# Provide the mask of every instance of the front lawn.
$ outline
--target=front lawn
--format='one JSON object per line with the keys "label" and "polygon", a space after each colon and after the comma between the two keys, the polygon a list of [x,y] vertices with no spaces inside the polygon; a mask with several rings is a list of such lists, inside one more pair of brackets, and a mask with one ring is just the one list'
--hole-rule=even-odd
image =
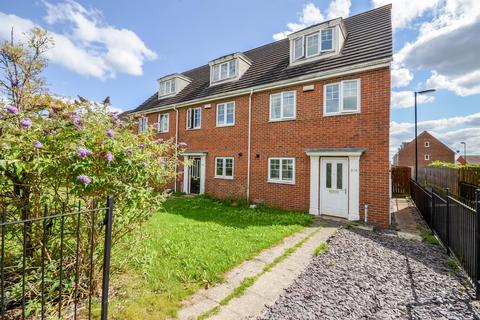
{"label": "front lawn", "polygon": [[[311,222],[313,218],[306,214],[264,208],[252,209],[245,207],[236,207],[204,197],[181,197],[168,199],[162,210],[155,214],[135,237],[141,237],[141,241],[128,240],[114,248],[113,266],[117,268],[113,271],[111,291],[114,296],[110,299],[109,313],[111,319],[163,319],[167,317],[174,317],[181,304],[181,300],[199,289],[221,281],[224,273],[243,261],[253,257],[260,251],[277,243],[285,237],[298,231]],[[128,263],[121,266],[115,263],[121,257],[129,256]]]}

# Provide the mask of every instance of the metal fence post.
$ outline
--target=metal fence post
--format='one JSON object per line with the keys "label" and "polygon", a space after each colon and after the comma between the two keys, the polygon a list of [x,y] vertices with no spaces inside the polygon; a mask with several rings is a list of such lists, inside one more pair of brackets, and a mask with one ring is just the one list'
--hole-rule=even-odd
{"label": "metal fence post", "polygon": [[446,188],[446,204],[447,208],[446,217],[446,244],[447,256],[450,252],[449,246],[450,244],[450,232],[449,228],[450,218],[450,198],[449,200],[450,194],[450,189],[448,188]]}
{"label": "metal fence post", "polygon": [[475,262],[476,266],[475,281],[476,299],[479,300],[480,298],[480,243],[480,189],[477,189],[475,193],[476,207],[476,225],[475,242],[476,240],[475,247]]}
{"label": "metal fence post", "polygon": [[430,219],[429,224],[430,222],[430,228],[433,229],[434,218],[435,212],[435,193],[432,188],[432,194],[431,192],[432,197],[431,204]]}
{"label": "metal fence post", "polygon": [[105,220],[105,227],[106,225],[105,234],[104,257],[103,273],[102,292],[101,317],[101,320],[108,320],[108,304],[109,274],[110,264],[111,242],[112,231],[113,215],[113,196],[109,196],[107,202],[107,210]]}

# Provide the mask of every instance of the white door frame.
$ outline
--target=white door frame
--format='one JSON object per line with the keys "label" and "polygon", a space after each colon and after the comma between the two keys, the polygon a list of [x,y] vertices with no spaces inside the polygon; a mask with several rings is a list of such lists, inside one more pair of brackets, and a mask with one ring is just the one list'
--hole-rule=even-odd
{"label": "white door frame", "polygon": [[[200,163],[200,189],[199,194],[205,194],[206,168],[206,152],[186,152],[183,155],[187,164],[191,158],[200,157],[201,162]],[[184,164],[184,168],[183,171],[184,175],[183,186],[183,192],[189,195],[190,191],[190,170],[188,165]]]}
{"label": "white door frame", "polygon": [[310,206],[309,213],[313,215],[320,215],[320,203],[321,199],[320,184],[320,179],[322,175],[320,171],[320,158],[325,157],[348,158],[348,220],[360,220],[359,209],[360,205],[359,201],[360,181],[359,173],[360,169],[360,157],[367,149],[359,148],[347,148],[343,149],[323,148],[317,149],[307,149],[306,153],[310,158]]}
{"label": "white door frame", "polygon": [[[344,218],[348,218],[348,207],[349,209],[348,197],[350,193],[349,187],[349,161],[347,157],[320,157],[320,194],[319,213]],[[337,211],[338,212],[329,211],[331,212],[326,212],[326,202],[326,197],[329,191],[326,187],[326,179],[325,175],[324,166],[328,161],[338,161],[335,163],[341,163],[345,165],[345,168],[342,168],[343,188],[341,189],[345,189],[345,193],[340,196],[346,200],[345,206],[346,210],[341,212]],[[334,166],[336,167],[332,167],[332,176],[338,174],[334,171],[338,167]],[[335,184],[336,187],[336,180],[332,180],[332,188]],[[344,172],[346,176],[343,178]]]}

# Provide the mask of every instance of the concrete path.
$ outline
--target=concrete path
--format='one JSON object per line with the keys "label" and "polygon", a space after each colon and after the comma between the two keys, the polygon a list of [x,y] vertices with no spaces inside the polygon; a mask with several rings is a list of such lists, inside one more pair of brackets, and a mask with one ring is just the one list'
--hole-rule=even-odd
{"label": "concrete path", "polygon": [[[277,246],[264,250],[253,259],[243,263],[227,273],[223,283],[208,289],[201,290],[184,302],[184,306],[177,314],[178,319],[195,319],[215,307],[220,307],[220,311],[209,319],[237,319],[248,318],[258,315],[266,305],[274,303],[284,288],[288,287],[305,268],[310,261],[315,248],[334,234],[337,229],[334,223],[324,222],[317,219],[314,224],[299,232],[286,238]],[[233,292],[246,278],[254,276],[262,272],[263,268],[279,257],[287,250],[310,235],[315,234],[292,254],[260,277],[241,297],[233,298],[226,306],[219,306],[221,301]],[[320,228],[320,223],[327,226]]]}
{"label": "concrete path", "polygon": [[422,240],[420,233],[417,226],[420,223],[418,215],[415,211],[416,209],[414,205],[406,198],[391,198],[391,208],[393,217],[395,222],[398,229],[398,235],[403,238],[419,240]]}

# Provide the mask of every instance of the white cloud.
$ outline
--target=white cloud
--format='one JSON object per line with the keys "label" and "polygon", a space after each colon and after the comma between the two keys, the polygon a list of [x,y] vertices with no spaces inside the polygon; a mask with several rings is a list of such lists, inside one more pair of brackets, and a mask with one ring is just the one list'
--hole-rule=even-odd
{"label": "white cloud", "polygon": [[[409,108],[414,107],[414,93],[411,91],[401,91],[397,92],[393,91],[391,93],[391,104],[392,108],[400,109],[405,108]],[[434,97],[427,95],[417,95],[417,104],[421,104],[430,103],[434,101]]]}
{"label": "white cloud", "polygon": [[427,81],[427,85],[449,90],[461,96],[480,94],[480,61],[477,56],[480,51],[480,42],[478,38],[480,31],[480,0],[446,0],[438,10],[438,15],[430,21],[423,23],[420,27],[420,34],[414,42],[408,43],[395,55],[395,59],[399,66],[413,70],[431,70],[432,74]]}
{"label": "white cloud", "polygon": [[[45,20],[52,30],[56,27],[63,28],[62,33],[51,31],[49,32],[55,43],[55,47],[46,53],[51,62],[65,67],[80,74],[96,77],[102,79],[115,77],[117,73],[139,76],[143,73],[143,65],[146,60],[154,59],[158,56],[145,45],[143,41],[133,32],[127,29],[119,29],[104,23],[101,13],[94,9],[87,9],[74,1],[68,0],[64,2],[53,4],[45,2],[47,13]],[[36,25],[31,21],[14,15],[7,15],[0,12],[0,38],[7,39],[13,25],[19,32],[25,32]]]}
{"label": "white cloud", "polygon": [[[299,17],[299,22],[291,22],[287,24],[287,30],[277,33],[273,34],[273,39],[277,41],[286,38],[289,34],[297,31],[307,27],[321,22],[326,20],[320,9],[312,3],[309,3],[303,6],[302,14]],[[327,18],[330,19],[336,18],[341,16],[346,18],[349,14],[351,4],[351,0],[332,0],[329,5],[327,13]]]}
{"label": "white cloud", "polygon": [[[423,121],[418,122],[418,132],[428,131],[450,147],[455,151],[460,148],[459,141],[466,141],[470,153],[480,154],[480,112],[464,116],[460,116]],[[405,141],[411,141],[414,137],[414,123],[406,122],[399,123],[392,120],[390,127],[390,151],[392,156],[398,149],[401,143]]]}
{"label": "white cloud", "polygon": [[393,30],[408,27],[413,20],[422,16],[429,11],[433,10],[440,2],[440,0],[372,0],[372,3],[375,8],[392,3],[392,24]]}
{"label": "white cloud", "polygon": [[413,79],[413,74],[409,69],[405,68],[392,67],[391,72],[391,85],[393,88],[398,87],[403,87],[408,85]]}

